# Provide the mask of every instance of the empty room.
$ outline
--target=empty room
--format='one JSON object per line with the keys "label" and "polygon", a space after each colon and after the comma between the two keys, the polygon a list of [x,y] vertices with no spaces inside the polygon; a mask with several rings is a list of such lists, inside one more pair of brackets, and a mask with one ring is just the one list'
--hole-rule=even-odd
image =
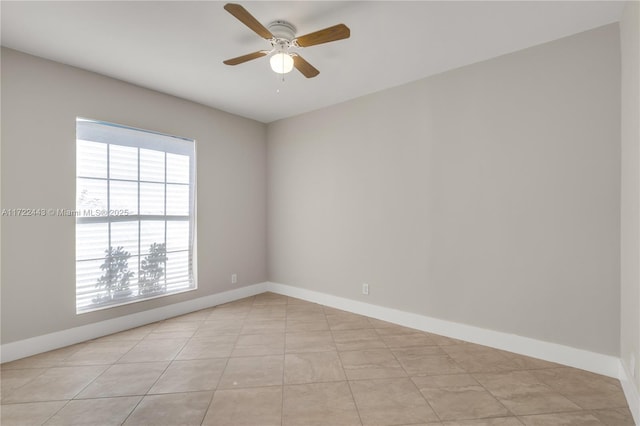
{"label": "empty room", "polygon": [[640,425],[640,1],[248,1],[1,1],[0,132],[0,425],[450,426]]}

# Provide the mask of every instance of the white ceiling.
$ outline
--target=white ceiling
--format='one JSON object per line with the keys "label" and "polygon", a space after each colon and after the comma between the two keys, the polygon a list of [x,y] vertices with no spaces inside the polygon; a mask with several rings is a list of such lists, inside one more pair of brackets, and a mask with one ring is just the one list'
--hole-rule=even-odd
{"label": "white ceiling", "polygon": [[623,2],[607,1],[496,1],[374,1],[260,2],[238,1],[265,26],[276,19],[286,20],[297,26],[299,36],[342,22],[351,28],[351,39],[300,49],[300,55],[321,71],[319,76],[308,80],[295,70],[285,76],[285,81],[270,70],[267,57],[232,67],[221,63],[225,59],[268,48],[270,44],[255,34],[223,9],[224,1],[102,1],[39,2],[2,0],[1,7],[1,41],[4,46],[109,76],[263,122],[269,122],[327,106],[452,69],[618,21],[623,8]]}

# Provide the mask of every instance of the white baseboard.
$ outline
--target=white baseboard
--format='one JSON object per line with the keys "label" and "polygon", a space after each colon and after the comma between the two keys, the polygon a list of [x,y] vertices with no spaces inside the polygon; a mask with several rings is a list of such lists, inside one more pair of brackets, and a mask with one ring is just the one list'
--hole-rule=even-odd
{"label": "white baseboard", "polygon": [[70,329],[5,344],[0,346],[0,362],[6,362],[48,351],[180,315],[215,306],[268,291],[371,317],[424,331],[488,346],[577,368],[619,379],[635,422],[640,426],[640,395],[623,363],[616,357],[515,335],[420,315],[282,284],[270,282],[264,282],[220,293]]}
{"label": "white baseboard", "polygon": [[5,344],[0,346],[0,362],[7,362],[89,340],[150,323],[185,314],[269,291],[390,322],[412,328],[500,349],[581,369],[619,379],[635,422],[640,426],[640,396],[638,390],[634,385],[626,368],[619,358],[562,345],[430,317],[291,286],[272,282],[264,282],[220,293],[70,329]]}
{"label": "white baseboard", "polygon": [[390,322],[412,328],[512,352],[589,371],[619,379],[620,369],[620,359],[614,356],[606,355],[562,345],[459,323],[448,321],[371,304],[300,288],[287,285],[270,282],[265,285],[268,291],[300,299]]}
{"label": "white baseboard", "polygon": [[74,344],[104,336],[121,331],[218,305],[258,294],[267,291],[267,283],[256,284],[212,295],[173,304],[86,325],[5,344],[0,346],[0,362],[7,362]]}
{"label": "white baseboard", "polygon": [[[511,334],[425,316],[300,288],[272,282],[265,282],[141,312],[1,345],[0,350],[0,361],[6,362],[93,339],[117,332],[225,303],[268,291],[313,302],[428,332],[463,340],[582,369],[622,380],[621,362],[617,357],[588,351]],[[633,392],[636,388],[628,381],[627,386],[630,390],[624,392]]]}
{"label": "white baseboard", "polygon": [[620,370],[619,373],[619,377],[623,390],[636,425],[640,425],[640,394],[633,381],[626,367],[622,361],[620,361],[619,366]]}

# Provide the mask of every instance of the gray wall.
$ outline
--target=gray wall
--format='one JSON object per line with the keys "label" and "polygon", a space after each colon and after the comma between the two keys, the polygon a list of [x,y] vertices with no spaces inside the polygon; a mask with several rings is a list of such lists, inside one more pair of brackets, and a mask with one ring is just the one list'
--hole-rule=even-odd
{"label": "gray wall", "polygon": [[640,2],[627,2],[620,25],[622,77],[622,106],[621,117],[622,162],[621,261],[621,341],[620,356],[628,371],[631,372],[632,354],[635,359],[635,386],[640,392],[640,118],[640,76]]}
{"label": "gray wall", "polygon": [[[198,142],[198,291],[77,316],[74,307],[74,221],[70,218],[2,218],[2,344],[231,289],[230,273],[239,273],[240,286],[269,280],[431,316],[605,353],[626,356],[638,347],[638,238],[623,239],[622,336],[620,340],[620,82],[618,26],[611,25],[276,123],[269,126],[115,80],[2,48],[2,207],[73,208],[75,201],[75,116],[85,116],[195,138]],[[624,157],[622,230],[637,233],[638,161]],[[638,84],[631,76],[637,67],[637,23],[629,24],[638,6],[628,7],[622,33],[623,85]],[[623,149],[638,152],[637,131],[636,93],[623,98]],[[371,284],[370,296],[359,294],[363,281]]]}
{"label": "gray wall", "polygon": [[[620,67],[618,24],[614,24],[429,78],[331,107],[268,125],[268,259],[269,280],[434,317],[614,355],[619,354],[620,300]],[[370,283],[370,296],[361,295],[361,283]]]}
{"label": "gray wall", "polygon": [[[2,208],[75,208],[75,119],[78,115],[197,139],[197,181],[198,291],[81,315],[75,315],[75,220],[70,217],[2,217],[2,344],[207,295],[267,280],[266,243],[266,125],[99,75],[2,48]],[[231,286],[230,280],[231,273],[237,273],[239,284]]]}

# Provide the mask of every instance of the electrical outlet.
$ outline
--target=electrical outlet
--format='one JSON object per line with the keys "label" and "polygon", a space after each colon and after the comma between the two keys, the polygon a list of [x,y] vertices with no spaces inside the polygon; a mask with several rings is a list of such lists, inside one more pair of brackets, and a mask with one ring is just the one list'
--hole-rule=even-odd
{"label": "electrical outlet", "polygon": [[231,282],[232,284],[236,284],[237,282],[237,273],[236,275],[235,273],[231,275]]}
{"label": "electrical outlet", "polygon": [[369,294],[369,285],[367,283],[363,283],[362,286],[362,294],[367,295]]}

